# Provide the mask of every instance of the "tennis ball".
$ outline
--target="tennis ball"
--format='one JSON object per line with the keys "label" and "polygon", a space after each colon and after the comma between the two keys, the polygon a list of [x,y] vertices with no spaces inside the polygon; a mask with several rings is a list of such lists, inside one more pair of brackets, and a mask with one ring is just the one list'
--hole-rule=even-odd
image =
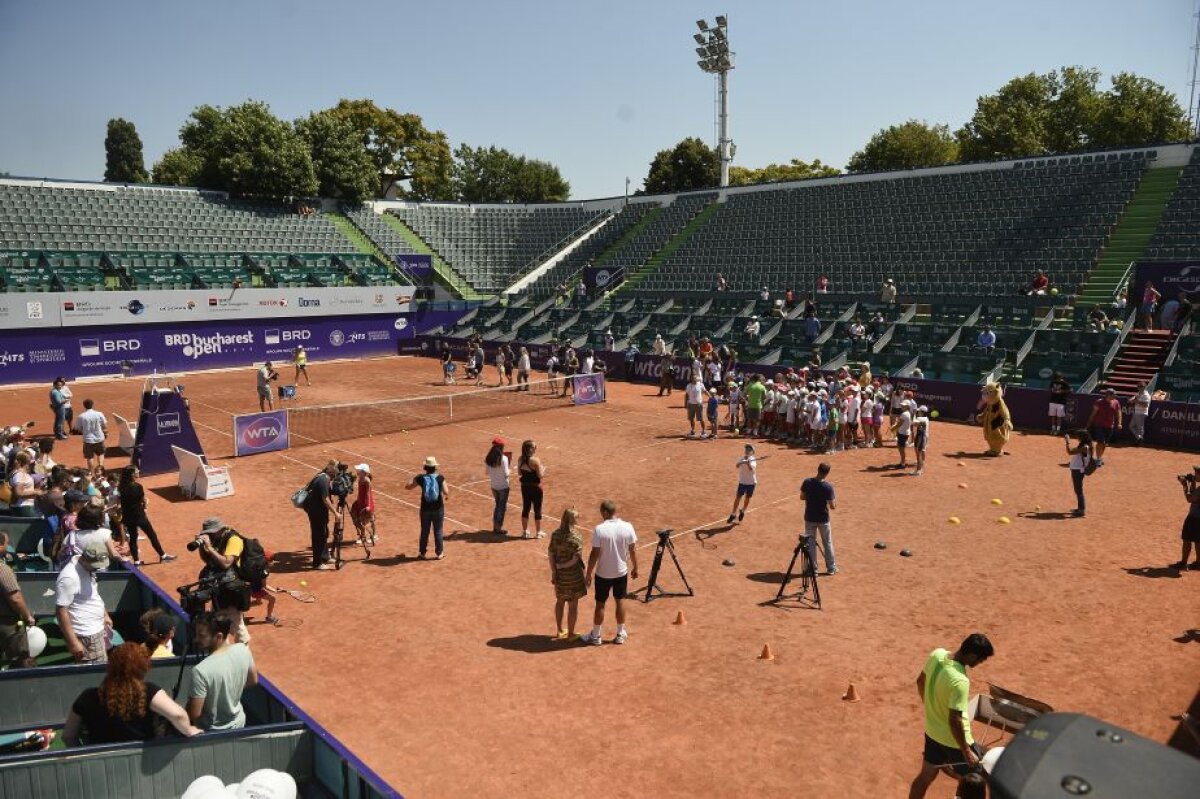
{"label": "tennis ball", "polygon": [[1007,525],[1011,523],[1011,519],[1006,516],[1002,516],[997,519],[998,523]]}
{"label": "tennis ball", "polygon": [[959,467],[965,467],[965,462],[960,460],[960,461],[956,462]]}
{"label": "tennis ball", "polygon": [[996,506],[1001,506],[1003,503],[1001,499],[997,498],[993,498],[990,503]]}
{"label": "tennis ball", "polygon": [[302,580],[301,579],[300,584],[302,587],[307,586],[307,582],[306,580]]}
{"label": "tennis ball", "polygon": [[962,489],[966,489],[969,485],[966,483],[960,483],[959,485],[958,483],[958,488]]}
{"label": "tennis ball", "polygon": [[1053,296],[1057,296],[1059,292],[1060,291],[1056,288],[1052,287],[1049,291],[1050,295]]}
{"label": "tennis ball", "polygon": [[952,516],[948,518],[948,523],[956,525],[961,524],[961,519],[956,516]]}
{"label": "tennis ball", "polygon": [[939,411],[938,410],[934,410],[930,412],[930,417],[935,419],[939,417],[940,415]]}

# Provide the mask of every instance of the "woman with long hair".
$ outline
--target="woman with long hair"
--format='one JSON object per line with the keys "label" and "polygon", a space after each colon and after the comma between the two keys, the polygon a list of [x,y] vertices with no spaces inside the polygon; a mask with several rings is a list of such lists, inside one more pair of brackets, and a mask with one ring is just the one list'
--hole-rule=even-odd
{"label": "woman with long hair", "polygon": [[[548,556],[551,574],[551,581],[555,588],[556,601],[555,614],[557,634],[555,639],[573,641],[580,637],[575,631],[578,615],[578,601],[587,594],[585,575],[585,564],[582,556],[583,546],[582,537],[577,528],[578,511],[574,508],[568,508],[563,512],[558,529],[552,534],[548,548]],[[563,626],[564,606],[567,610],[567,627]]]}
{"label": "woman with long hair", "polygon": [[109,655],[106,675],[98,687],[85,690],[73,703],[63,730],[63,739],[68,747],[145,740],[155,738],[154,713],[170,723],[181,736],[188,737],[198,734],[202,731],[190,723],[186,711],[170,697],[167,691],[144,679],[151,666],[150,652],[143,644],[126,643],[112,649]]}
{"label": "woman with long hair", "polygon": [[[523,538],[535,537],[540,539],[545,536],[541,529],[543,492],[542,481],[544,474],[544,466],[536,455],[537,444],[532,440],[525,440],[522,445],[521,455],[518,461],[518,472],[522,496],[522,520]],[[534,510],[535,536],[530,536],[529,523],[530,509]]]}
{"label": "woman with long hair", "polygon": [[122,469],[118,486],[121,511],[121,523],[127,535],[131,554],[134,562],[141,566],[138,546],[139,530],[145,533],[161,562],[173,561],[176,556],[165,553],[156,533],[146,514],[146,501],[144,489],[137,479],[139,475],[137,467],[130,464]]}
{"label": "woman with long hair", "polygon": [[510,491],[509,477],[510,473],[510,458],[504,451],[505,441],[498,437],[492,440],[490,448],[484,460],[486,471],[494,501],[492,533],[498,535],[507,535],[507,531],[503,528]]}
{"label": "woman with long hair", "polygon": [[1070,460],[1069,466],[1071,473],[1072,483],[1077,501],[1077,507],[1071,514],[1076,517],[1085,517],[1086,507],[1084,492],[1084,480],[1088,472],[1088,468],[1095,457],[1091,435],[1085,430],[1077,430],[1074,434],[1077,442],[1075,446],[1071,445],[1070,435],[1064,434],[1064,441]]}
{"label": "woman with long hair", "polygon": [[357,496],[350,509],[352,520],[356,528],[359,539],[367,541],[368,546],[374,546],[376,542],[376,535],[374,526],[375,514],[375,506],[373,492],[373,478],[369,464],[363,463],[355,467],[358,477]]}

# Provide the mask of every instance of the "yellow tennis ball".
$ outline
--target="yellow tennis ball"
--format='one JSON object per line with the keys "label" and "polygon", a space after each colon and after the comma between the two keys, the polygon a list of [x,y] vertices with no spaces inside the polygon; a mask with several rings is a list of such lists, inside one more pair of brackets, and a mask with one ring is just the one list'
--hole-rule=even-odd
{"label": "yellow tennis ball", "polygon": [[935,419],[939,417],[940,414],[938,410],[934,410],[930,412],[930,417]]}
{"label": "yellow tennis ball", "polygon": [[302,580],[301,579],[300,584],[302,587],[307,586],[307,582],[306,580]]}
{"label": "yellow tennis ball", "polygon": [[956,516],[952,516],[948,518],[948,522],[952,524],[957,525],[961,523],[961,519]]}
{"label": "yellow tennis ball", "polygon": [[998,518],[998,523],[1007,525],[1011,523],[1011,519],[1007,516],[1003,516]]}
{"label": "yellow tennis ball", "polygon": [[1001,499],[997,498],[993,498],[990,503],[996,506],[1001,506],[1003,503]]}

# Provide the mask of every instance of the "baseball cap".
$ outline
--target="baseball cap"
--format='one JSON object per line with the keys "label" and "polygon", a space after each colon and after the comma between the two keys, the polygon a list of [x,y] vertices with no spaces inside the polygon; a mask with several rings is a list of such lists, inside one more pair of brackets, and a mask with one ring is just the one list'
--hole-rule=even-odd
{"label": "baseball cap", "polygon": [[69,489],[64,494],[64,500],[67,504],[76,503],[86,503],[88,500],[88,495],[84,492],[77,489]]}
{"label": "baseball cap", "polygon": [[355,470],[368,474],[372,473],[369,465],[365,463],[362,463],[355,466]]}
{"label": "baseball cap", "polygon": [[107,549],[104,543],[100,541],[90,541],[85,546],[80,556],[82,560],[86,561],[92,565],[97,569],[106,569],[109,565],[110,561]]}
{"label": "baseball cap", "polygon": [[200,532],[202,534],[218,533],[224,526],[220,518],[216,517],[210,517],[203,522]]}
{"label": "baseball cap", "polygon": [[493,438],[491,444],[494,446],[504,446],[506,443],[504,439],[498,436]]}

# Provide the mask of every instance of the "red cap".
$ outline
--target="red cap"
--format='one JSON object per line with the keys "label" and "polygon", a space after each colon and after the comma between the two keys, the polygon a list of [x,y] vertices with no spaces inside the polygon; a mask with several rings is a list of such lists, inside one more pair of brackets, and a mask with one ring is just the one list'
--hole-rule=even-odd
{"label": "red cap", "polygon": [[492,446],[504,446],[506,442],[501,437],[497,437],[492,440]]}

